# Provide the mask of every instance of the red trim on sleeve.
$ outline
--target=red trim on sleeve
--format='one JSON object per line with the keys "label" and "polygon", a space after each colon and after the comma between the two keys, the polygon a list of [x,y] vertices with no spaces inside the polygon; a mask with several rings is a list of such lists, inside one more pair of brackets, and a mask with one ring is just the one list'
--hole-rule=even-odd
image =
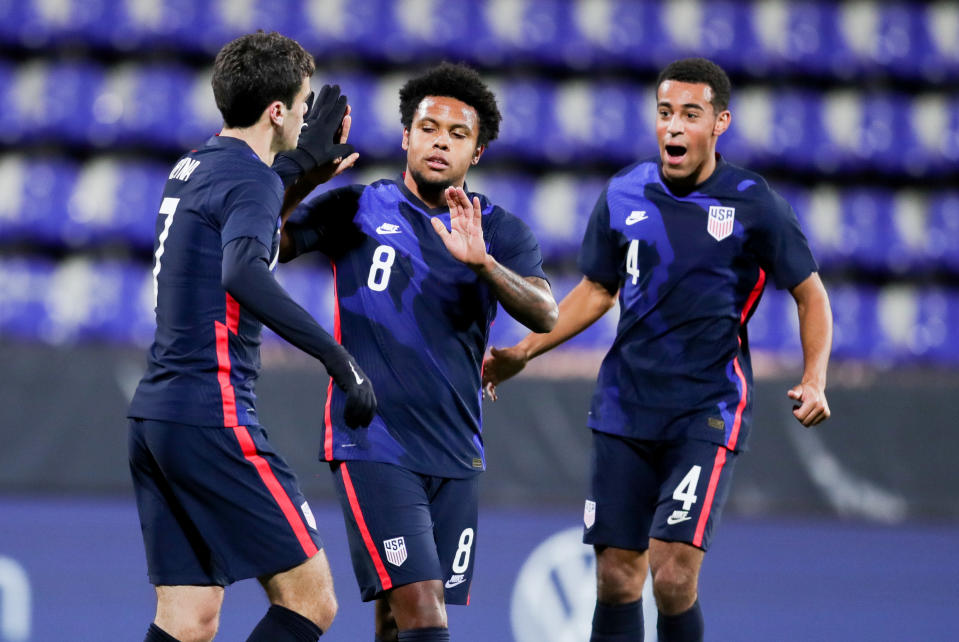
{"label": "red trim on sleeve", "polygon": [[711,508],[720,477],[722,469],[726,460],[727,453],[727,449],[722,446],[718,446],[717,451],[706,494],[703,505],[694,535],[692,544],[697,547],[701,547],[705,529],[710,514]]}
{"label": "red trim on sleeve", "polygon": [[339,467],[351,509],[364,543],[369,553],[384,591],[390,589],[393,585],[367,527],[348,471],[346,462],[342,462]]}
{"label": "red trim on sleeve", "polygon": [[245,458],[253,464],[270,493],[279,506],[305,553],[309,558],[319,551],[305,526],[302,516],[276,477],[269,464],[262,456],[257,453],[255,444],[246,426],[235,426],[233,429]]}

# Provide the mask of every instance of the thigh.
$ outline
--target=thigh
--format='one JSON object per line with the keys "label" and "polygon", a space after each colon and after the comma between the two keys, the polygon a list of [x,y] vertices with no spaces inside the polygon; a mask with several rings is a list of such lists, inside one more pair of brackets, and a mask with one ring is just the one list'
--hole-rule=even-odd
{"label": "thigh", "polygon": [[209,428],[159,422],[144,422],[144,440],[171,495],[182,510],[181,526],[186,520],[194,533],[189,538],[209,582],[183,582],[180,570],[165,563],[157,573],[160,584],[209,583],[224,585],[242,579],[272,574],[297,566],[317,553],[322,545],[313,516],[291,469],[272,447],[262,427]]}
{"label": "thigh", "polygon": [[363,600],[368,601],[382,597],[384,592],[411,583],[444,578],[435,543],[427,486],[428,478],[398,466],[376,462],[360,461],[331,462],[335,486],[343,512],[354,570]]}
{"label": "thigh", "polygon": [[584,510],[584,542],[596,546],[610,546],[621,549],[643,551],[648,548],[650,527],[653,519],[659,490],[658,472],[655,463],[656,447],[654,443],[634,440],[593,430],[591,460],[591,483]]}
{"label": "thigh", "polygon": [[703,550],[707,550],[730,489],[737,454],[720,445],[704,441],[688,440],[679,442],[670,442],[661,455],[661,465],[660,472],[662,480],[654,518],[650,533],[653,537],[668,542],[684,542]]}
{"label": "thigh", "polygon": [[229,583],[214,563],[213,554],[207,542],[173,489],[147,443],[147,421],[130,419],[128,440],[130,469],[146,555],[149,579],[153,585],[224,585]]}
{"label": "thigh", "polygon": [[434,534],[440,562],[444,575],[445,600],[447,604],[467,604],[475,561],[478,513],[478,487],[479,475],[461,479],[444,478],[436,480],[436,490],[431,499],[431,513],[434,525]]}

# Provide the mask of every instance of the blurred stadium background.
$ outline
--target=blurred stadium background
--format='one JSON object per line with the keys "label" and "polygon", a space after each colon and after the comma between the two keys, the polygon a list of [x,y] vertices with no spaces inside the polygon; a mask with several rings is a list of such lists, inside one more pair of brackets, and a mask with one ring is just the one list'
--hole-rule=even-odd
{"label": "blurred stadium background", "polygon": [[[749,327],[757,380],[756,427],[702,581],[709,640],[859,640],[947,639],[959,601],[959,487],[952,434],[959,401],[959,3],[761,1],[501,0],[0,0],[0,437],[0,640],[139,639],[153,611],[126,468],[124,412],[153,333],[151,267],[154,218],[164,181],[174,159],[220,129],[209,80],[213,55],[228,39],[256,29],[277,30],[300,41],[318,60],[314,84],[338,82],[354,107],[351,139],[362,156],[357,169],[333,184],[395,176],[403,168],[397,89],[410,74],[442,59],[470,62],[491,82],[505,115],[501,133],[467,183],[529,222],[539,239],[558,300],[578,281],[574,257],[591,208],[608,176],[633,160],[653,154],[654,80],[660,67],[679,56],[703,55],[725,66],[733,81],[732,126],[718,146],[729,161],[760,171],[793,204],[816,254],[834,306],[835,336],[829,393],[835,419],[812,432],[793,424],[785,394],[802,367],[794,305],[789,295],[769,289]],[[588,465],[585,413],[599,361],[616,331],[613,313],[564,347],[532,364],[529,373],[502,388],[500,403],[485,405],[488,460],[473,606],[451,612],[454,640],[585,640],[591,609],[591,557],[565,529],[577,527]],[[313,460],[326,376],[267,331],[259,409],[281,453],[287,454],[322,516],[343,610],[326,640],[372,639],[369,609],[359,606],[328,475]],[[278,270],[280,280],[324,325],[333,322],[330,280],[323,262],[303,260]],[[246,582],[226,600],[221,638],[239,639],[258,617],[263,601]],[[493,345],[511,344],[525,332],[503,313],[493,327]]]}

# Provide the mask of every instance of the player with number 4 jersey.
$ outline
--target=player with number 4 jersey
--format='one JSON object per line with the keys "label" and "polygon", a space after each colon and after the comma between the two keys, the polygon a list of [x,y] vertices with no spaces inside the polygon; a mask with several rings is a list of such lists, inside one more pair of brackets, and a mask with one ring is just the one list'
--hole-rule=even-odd
{"label": "player with number 4 jersey", "polygon": [[642,641],[644,628],[640,599],[648,568],[659,613],[657,631],[660,642],[689,642],[703,639],[704,625],[698,599],[698,572],[725,503],[737,455],[745,449],[752,420],[752,376],[746,325],[768,283],[790,291],[797,303],[805,366],[801,383],[787,392],[796,403],[793,415],[807,427],[830,417],[824,391],[831,336],[831,311],[815,263],[792,208],[758,175],[728,163],[716,153],[716,141],[730,124],[730,83],[723,69],[704,59],[684,59],[666,66],[657,83],[657,134],[661,154],[623,169],[609,181],[591,214],[578,259],[584,278],[560,304],[560,319],[551,334],[528,336],[514,347],[493,350],[484,367],[484,385],[495,400],[496,385],[519,372],[530,359],[562,343],[597,320],[618,301],[620,313],[616,336],[601,366],[587,422],[593,433],[591,488],[584,509],[584,542],[594,545],[597,555],[597,597],[591,642]]}
{"label": "player with number 4 jersey", "polygon": [[379,411],[367,429],[352,429],[343,422],[343,395],[333,388],[327,402],[320,459],[330,462],[346,519],[355,571],[364,600],[377,600],[376,632],[379,640],[449,640],[444,603],[466,604],[474,565],[476,540],[478,474],[485,468],[481,422],[481,365],[497,304],[534,331],[549,331],[558,311],[545,276],[537,242],[524,222],[479,195],[465,192],[465,176],[497,134],[500,117],[494,98],[476,73],[465,66],[443,64],[408,82],[400,92],[406,171],[400,178],[328,191],[299,209],[283,226],[281,261],[316,249],[332,262],[336,301],[335,335],[360,361],[376,386]]}

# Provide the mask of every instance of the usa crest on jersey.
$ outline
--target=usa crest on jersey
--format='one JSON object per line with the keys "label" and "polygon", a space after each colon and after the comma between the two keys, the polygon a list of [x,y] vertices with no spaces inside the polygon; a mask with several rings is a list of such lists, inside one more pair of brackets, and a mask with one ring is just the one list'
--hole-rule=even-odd
{"label": "usa crest on jersey", "polygon": [[588,530],[590,528],[595,524],[596,502],[591,500],[586,500],[584,508],[584,524]]}
{"label": "usa crest on jersey", "polygon": [[720,241],[731,235],[734,226],[735,212],[735,207],[710,206],[708,213],[707,232],[718,241]]}
{"label": "usa crest on jersey", "polygon": [[404,537],[398,537],[393,539],[383,540],[385,554],[389,562],[396,566],[401,566],[407,558],[407,550]]}

